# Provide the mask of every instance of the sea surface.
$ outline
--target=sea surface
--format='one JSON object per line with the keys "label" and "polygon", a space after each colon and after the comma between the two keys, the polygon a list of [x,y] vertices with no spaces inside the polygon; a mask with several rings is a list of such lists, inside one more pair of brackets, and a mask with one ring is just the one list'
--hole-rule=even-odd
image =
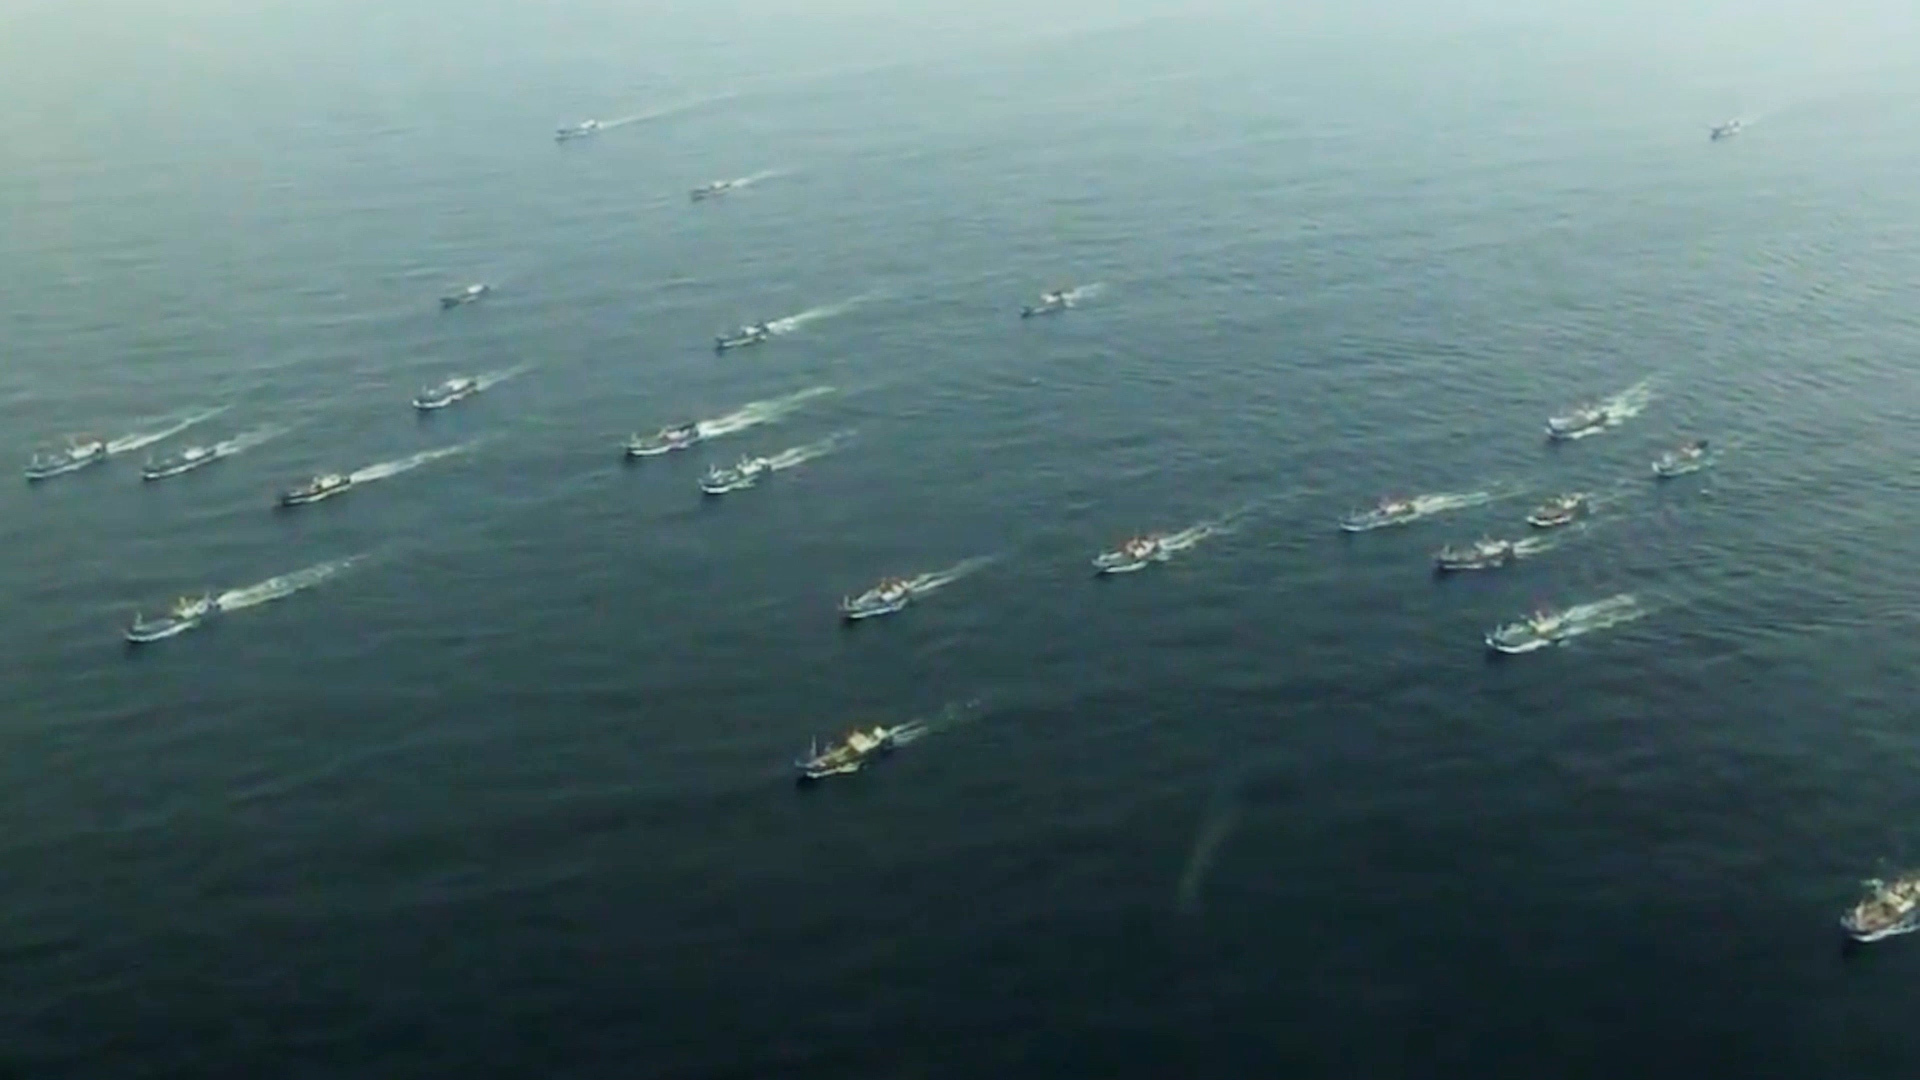
{"label": "sea surface", "polygon": [[[1454,26],[1194,11],[1027,21],[1009,4],[940,19],[813,17],[800,7],[341,3],[21,6],[0,42],[0,451],[15,458],[75,430],[130,442],[219,408],[178,434],[46,484],[0,483],[0,1064],[20,1077],[941,1077],[1878,1076],[1912,1072],[1915,938],[1843,955],[1835,920],[1863,878],[1920,857],[1920,574],[1920,78],[1871,51],[1799,56],[1784,22],[1700,55],[1608,23],[1589,34],[1485,15]],[[1573,489],[1596,494],[1592,519],[1503,572],[1434,578],[1439,544],[1523,533],[1531,506]],[[790,762],[815,738],[918,718],[930,733],[861,774],[797,791]],[[1592,631],[1550,650],[1490,661],[1481,635],[1533,608],[1622,598]],[[966,569],[898,615],[843,628],[834,604],[875,579]],[[126,621],[203,590],[239,598],[198,630],[132,651]],[[706,466],[831,440],[829,451],[718,500],[696,489]],[[1089,560],[1136,532],[1206,533],[1145,573],[1095,580]],[[275,493],[318,472],[390,465],[453,448],[324,503],[278,512]],[[1635,388],[1644,407],[1597,437],[1549,446],[1545,417]],[[1384,494],[1460,496],[1412,526],[1344,536],[1334,522]],[[143,485],[145,455],[252,432],[262,441],[200,471]],[[688,418],[737,428],[687,453],[624,463],[622,440]],[[501,376],[482,395],[427,417],[407,405],[418,389],[463,372]],[[1686,437],[1713,440],[1711,469],[1657,484],[1648,462]],[[716,331],[791,316],[770,343],[715,356]],[[1086,287],[1073,311],[1022,321],[1018,307],[1057,285]],[[556,144],[553,129],[592,116],[611,122],[597,137]],[[497,291],[444,313],[436,297],[476,280]],[[735,176],[754,182],[696,205],[690,187]],[[1706,125],[1739,115],[1744,134],[1709,144]]]}

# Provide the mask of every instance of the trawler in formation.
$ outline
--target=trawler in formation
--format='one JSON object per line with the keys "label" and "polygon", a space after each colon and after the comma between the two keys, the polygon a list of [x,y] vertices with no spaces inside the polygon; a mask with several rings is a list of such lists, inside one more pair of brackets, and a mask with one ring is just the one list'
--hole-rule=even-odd
{"label": "trawler in formation", "polygon": [[699,443],[704,437],[697,421],[665,426],[652,435],[643,436],[637,433],[629,437],[625,447],[626,457],[633,458],[656,456],[687,449]]}
{"label": "trawler in formation", "polygon": [[23,473],[29,482],[36,482],[84,468],[106,460],[110,451],[104,440],[91,436],[74,436],[61,448],[43,450],[33,453]]}
{"label": "trawler in formation", "polygon": [[166,614],[150,621],[137,613],[124,635],[128,643],[139,644],[153,642],[177,635],[193,628],[218,611],[218,605],[210,593],[197,597],[181,597],[171,606]]}

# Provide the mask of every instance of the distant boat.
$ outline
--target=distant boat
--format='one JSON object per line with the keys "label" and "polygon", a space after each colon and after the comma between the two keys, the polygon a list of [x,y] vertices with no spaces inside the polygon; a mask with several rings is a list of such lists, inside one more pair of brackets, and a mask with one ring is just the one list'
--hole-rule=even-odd
{"label": "distant boat", "polygon": [[124,635],[128,642],[136,644],[148,643],[177,635],[191,629],[219,610],[217,603],[209,593],[196,598],[183,597],[176,601],[165,615],[157,619],[148,620],[137,614]]}
{"label": "distant boat", "polygon": [[1734,136],[1740,133],[1743,129],[1742,121],[1738,119],[1733,119],[1724,123],[1712,126],[1710,130],[1710,141],[1720,141]]}
{"label": "distant boat", "polygon": [[626,455],[633,458],[655,456],[689,448],[702,440],[703,435],[697,422],[687,422],[662,428],[652,436],[642,436],[636,433],[629,438],[625,447]]}
{"label": "distant boat", "polygon": [[822,750],[816,742],[795,764],[801,784],[837,775],[844,775],[859,771],[870,759],[888,752],[894,748],[904,727],[876,726],[852,731],[839,743]]}
{"label": "distant boat", "polygon": [[1020,315],[1023,319],[1060,312],[1073,306],[1072,290],[1058,289],[1042,292],[1038,304],[1022,306]]}
{"label": "distant boat", "polygon": [[702,201],[724,195],[742,186],[744,181],[736,180],[720,180],[707,183],[690,191],[690,201]]}
{"label": "distant boat", "polygon": [[843,617],[850,622],[897,612],[905,608],[912,599],[912,588],[908,580],[897,578],[887,578],[859,595],[843,598],[839,606]]}
{"label": "distant boat", "polygon": [[772,333],[770,323],[762,322],[740,326],[734,333],[717,335],[715,339],[715,352],[721,353],[731,349],[756,345],[768,341]]}
{"label": "distant boat", "polygon": [[110,450],[102,439],[90,436],[76,436],[70,438],[64,447],[34,453],[24,471],[27,480],[33,482],[74,471],[106,460]]}
{"label": "distant boat", "polygon": [[1664,453],[1652,463],[1653,474],[1659,479],[1668,479],[1698,471],[1708,464],[1708,440],[1696,439]]}
{"label": "distant boat", "polygon": [[282,506],[296,506],[320,501],[343,492],[350,488],[353,482],[349,476],[336,473],[317,475],[306,484],[283,493],[278,500]]}
{"label": "distant boat", "polygon": [[1585,493],[1569,493],[1553,497],[1530,513],[1526,519],[1529,525],[1544,529],[1553,528],[1573,523],[1590,511],[1590,501]]}
{"label": "distant boat", "polygon": [[576,125],[568,127],[561,127],[556,132],[556,141],[566,141],[596,134],[603,129],[603,123],[596,119],[587,119]]}
{"label": "distant boat", "polygon": [[221,456],[214,447],[192,446],[175,455],[157,460],[149,460],[142,470],[143,480],[152,481],[180,475],[211,463]]}
{"label": "distant boat", "polygon": [[437,386],[421,391],[411,402],[416,409],[424,412],[442,409],[479,392],[481,388],[478,379],[470,376],[462,376],[449,379]]}
{"label": "distant boat", "polygon": [[474,303],[491,293],[493,287],[484,283],[475,283],[453,293],[442,296],[440,302],[442,309],[449,309]]}

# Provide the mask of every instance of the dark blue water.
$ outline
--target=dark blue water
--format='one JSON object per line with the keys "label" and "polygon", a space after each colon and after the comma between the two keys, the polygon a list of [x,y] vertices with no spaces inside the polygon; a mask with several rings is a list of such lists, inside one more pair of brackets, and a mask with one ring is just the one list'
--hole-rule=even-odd
{"label": "dark blue water", "polygon": [[[1920,353],[1920,106],[1899,70],[1793,66],[1792,34],[1691,70],[1646,40],[1474,22],[1446,33],[1224,17],[1024,25],[994,12],[942,25],[713,10],[547,12],[500,3],[447,11],[129,12],[96,28],[42,5],[17,18],[0,81],[18,103],[0,121],[0,444],[17,456],[68,431],[137,435],[197,409],[228,408],[154,450],[281,424],[286,432],[195,474],[143,486],[139,451],[40,486],[0,485],[0,867],[0,1061],[24,1076],[1309,1076],[1890,1075],[1915,1063],[1907,941],[1843,958],[1834,921],[1861,876],[1916,854],[1914,357]],[[1519,533],[1528,507],[1574,488],[1602,494],[1592,524],[1504,573],[1436,582],[1427,557],[1442,542]],[[814,736],[919,717],[934,731],[865,774],[796,793],[787,762]],[[1540,603],[1587,604],[1629,594],[1636,616],[1544,652],[1488,663],[1480,634]],[[119,629],[179,593],[244,589],[316,566],[305,587],[130,654]],[[626,434],[831,387],[692,453],[622,464]],[[832,605],[880,576],[933,570],[991,559],[897,616],[842,629]],[[1145,574],[1093,581],[1087,560],[1124,536],[1234,522]],[[705,466],[840,434],[835,450],[715,502],[695,489]],[[1386,492],[1469,495],[1474,505],[1401,529],[1342,538],[1334,519]],[[320,505],[276,514],[273,493],[308,476],[463,448]],[[1644,383],[1646,407],[1604,436],[1546,447],[1546,415]],[[422,420],[407,398],[453,373],[516,371],[482,395]],[[1647,462],[1696,434],[1719,447],[1710,471],[1656,486]],[[1069,314],[1021,322],[1017,305],[1057,282],[1098,286]],[[715,330],[798,314],[770,344],[714,357]],[[434,297],[474,279],[498,285],[486,302],[442,314]],[[562,146],[550,130],[589,116],[634,120]],[[689,204],[693,185],[765,174],[725,200]],[[1704,125],[1739,113],[1749,132],[1709,146]]]}

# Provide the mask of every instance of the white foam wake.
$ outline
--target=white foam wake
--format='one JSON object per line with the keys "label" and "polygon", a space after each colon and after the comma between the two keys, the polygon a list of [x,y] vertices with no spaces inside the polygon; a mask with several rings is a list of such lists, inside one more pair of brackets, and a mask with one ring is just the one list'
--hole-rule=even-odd
{"label": "white foam wake", "polygon": [[269,424],[234,436],[214,444],[210,449],[213,454],[220,457],[230,456],[258,446],[291,430],[290,425],[278,424]]}
{"label": "white foam wake", "polygon": [[127,435],[107,442],[106,447],[109,454],[119,454],[144,448],[176,435],[197,424],[226,412],[230,406],[219,406],[214,408],[188,415],[173,422],[163,428],[152,431]]}
{"label": "white foam wake", "polygon": [[852,436],[852,432],[838,432],[820,440],[788,449],[761,459],[770,471],[782,471],[816,459],[832,452],[842,443]]}
{"label": "white foam wake", "polygon": [[1183,916],[1199,913],[1202,890],[1206,876],[1221,849],[1239,822],[1242,811],[1237,801],[1229,799],[1210,809],[1197,834],[1176,890],[1176,908]]}
{"label": "white foam wake", "polygon": [[1064,294],[1067,301],[1073,303],[1085,299],[1092,299],[1102,294],[1107,286],[1101,282],[1094,282],[1070,289]]}
{"label": "white foam wake", "polygon": [[216,597],[215,604],[223,612],[236,611],[277,600],[316,586],[346,570],[365,557],[357,555],[319,564],[286,574],[270,578],[257,584],[225,592]]}
{"label": "white foam wake", "polygon": [[407,457],[365,467],[350,474],[350,479],[357,484],[391,477],[408,471],[430,462],[468,451],[478,444],[478,439],[463,444],[421,452]]}
{"label": "white foam wake", "polygon": [[1632,593],[1622,593],[1604,599],[1570,607],[1564,611],[1565,623],[1550,637],[1539,638],[1516,651],[1529,652],[1565,643],[1573,639],[1635,621],[1649,613]]}
{"label": "white foam wake", "polygon": [[603,122],[602,130],[610,129],[665,119],[686,113],[705,106],[730,100],[739,96],[737,92],[726,92],[692,99]]}
{"label": "white foam wake", "polygon": [[1235,515],[1230,515],[1194,524],[1161,538],[1160,550],[1169,555],[1191,548],[1212,537],[1228,533],[1233,530]]}
{"label": "white foam wake", "polygon": [[795,314],[771,321],[766,324],[770,333],[778,335],[792,332],[810,323],[839,315],[851,310],[869,298],[864,294],[839,303],[812,308]]}
{"label": "white foam wake", "polygon": [[484,391],[527,372],[531,369],[533,365],[524,363],[476,376],[477,385],[479,390]]}
{"label": "white foam wake", "polygon": [[1571,440],[1578,440],[1610,430],[1641,414],[1654,398],[1653,378],[1644,379],[1625,390],[1594,404],[1605,416],[1603,424],[1570,433],[1565,437]]}
{"label": "white foam wake", "polygon": [[697,426],[702,437],[709,438],[734,433],[762,424],[779,420],[814,398],[832,393],[834,388],[827,386],[815,386],[778,398],[753,402],[731,413],[715,418],[698,422]]}
{"label": "white foam wake", "polygon": [[905,745],[930,735],[953,728],[977,718],[982,703],[978,700],[945,705],[933,716],[913,719],[900,726],[896,731],[894,740],[897,745]]}
{"label": "white foam wake", "polygon": [[1549,551],[1558,546],[1559,542],[1559,537],[1542,535],[1529,537],[1514,541],[1513,550],[1516,555],[1522,558],[1526,558]]}
{"label": "white foam wake", "polygon": [[922,574],[908,580],[907,585],[910,592],[916,597],[932,593],[985,567],[994,560],[990,555],[966,559],[945,569]]}

